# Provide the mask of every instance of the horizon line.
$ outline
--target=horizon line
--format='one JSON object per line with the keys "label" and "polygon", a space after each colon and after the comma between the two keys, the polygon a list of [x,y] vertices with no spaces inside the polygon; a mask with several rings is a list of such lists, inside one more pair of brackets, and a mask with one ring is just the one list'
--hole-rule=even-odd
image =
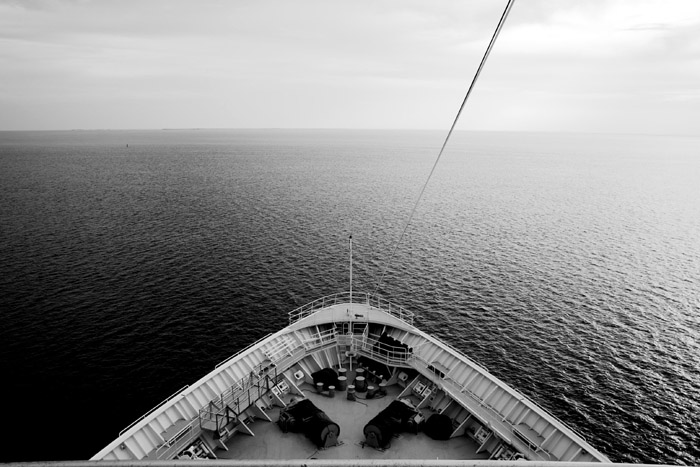
{"label": "horizon line", "polygon": [[[171,127],[162,128],[82,128],[60,129],[0,129],[0,133],[59,132],[113,132],[142,131],[146,132],[165,131],[320,131],[375,131],[379,132],[390,131],[448,132],[446,129],[428,128],[365,128],[337,127],[333,128],[311,127]],[[700,134],[684,133],[669,133],[627,132],[586,131],[564,130],[539,130],[479,129],[454,129],[458,133],[531,133],[585,135],[618,135],[641,136],[671,136],[700,137]]]}

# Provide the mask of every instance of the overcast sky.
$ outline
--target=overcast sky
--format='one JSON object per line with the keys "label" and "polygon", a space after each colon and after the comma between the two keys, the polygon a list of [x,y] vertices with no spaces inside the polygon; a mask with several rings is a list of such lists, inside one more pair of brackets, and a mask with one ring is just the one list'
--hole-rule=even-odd
{"label": "overcast sky", "polygon": [[[418,1],[298,1],[70,0],[17,1],[0,0],[0,130],[98,128],[395,128],[448,129],[506,3],[494,0]],[[522,130],[700,134],[700,0],[517,0],[458,127],[465,130]]]}

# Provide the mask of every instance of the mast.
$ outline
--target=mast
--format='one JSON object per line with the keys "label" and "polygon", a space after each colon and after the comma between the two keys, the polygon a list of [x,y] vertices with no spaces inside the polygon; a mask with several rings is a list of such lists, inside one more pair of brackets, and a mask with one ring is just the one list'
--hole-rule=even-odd
{"label": "mast", "polygon": [[349,237],[349,241],[350,261],[350,303],[352,303],[352,274],[353,270],[352,251],[352,235],[350,235]]}

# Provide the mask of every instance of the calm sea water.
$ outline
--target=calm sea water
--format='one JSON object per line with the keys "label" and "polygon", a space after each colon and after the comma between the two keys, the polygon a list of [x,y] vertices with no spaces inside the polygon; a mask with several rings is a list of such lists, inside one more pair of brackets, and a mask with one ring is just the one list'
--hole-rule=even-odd
{"label": "calm sea water", "polygon": [[[0,361],[7,428],[0,460],[88,459],[141,414],[184,385],[195,381],[232,353],[287,323],[287,312],[318,297],[348,289],[347,236],[353,234],[355,255],[354,290],[373,291],[436,155],[444,133],[396,131],[223,131],[192,131],[0,133]],[[418,325],[453,344],[576,429],[614,461],[692,464],[700,461],[700,141],[690,137],[460,133],[446,152],[381,286],[379,293],[419,314]]]}

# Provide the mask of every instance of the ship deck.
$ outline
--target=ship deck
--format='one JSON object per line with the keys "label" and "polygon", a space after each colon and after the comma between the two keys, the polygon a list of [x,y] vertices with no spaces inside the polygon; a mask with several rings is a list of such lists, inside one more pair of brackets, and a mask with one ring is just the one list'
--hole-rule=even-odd
{"label": "ship deck", "polygon": [[[216,456],[220,459],[370,459],[380,460],[403,459],[488,459],[488,452],[477,453],[478,446],[468,437],[462,436],[443,441],[434,440],[423,433],[402,433],[399,437],[392,439],[390,447],[383,451],[364,445],[365,436],[362,429],[372,418],[396,399],[403,388],[396,385],[387,388],[387,395],[381,398],[365,399],[366,394],[357,393],[355,402],[348,400],[346,391],[337,391],[334,397],[316,393],[311,385],[305,384],[300,388],[310,400],[340,426],[339,445],[320,450],[301,433],[283,433],[277,424],[280,409],[275,407],[266,412],[274,422],[257,420],[249,426],[256,436],[237,434],[226,444],[229,450],[217,449]],[[423,415],[427,417],[433,412],[422,408]],[[289,402],[294,395],[287,395],[285,402]]]}
{"label": "ship deck", "polygon": [[[351,301],[344,293],[317,300],[294,311],[289,326],[254,343],[217,365],[214,370],[195,383],[177,392],[123,430],[120,436],[94,456],[92,460],[164,460],[187,457],[215,456],[222,460],[260,462],[291,459],[345,462],[446,461],[454,460],[478,462],[489,459],[563,460],[569,462],[610,461],[568,427],[455,349],[412,326],[412,315],[401,308],[368,295]],[[401,433],[383,452],[365,445],[364,426],[400,395],[409,396],[422,415],[412,421],[427,420],[435,409],[450,418],[454,439],[435,441],[424,433]],[[321,450],[301,433],[284,433],[276,423],[280,416],[280,406],[303,393],[339,427],[338,445]],[[359,393],[357,401],[348,401],[344,391],[336,391],[335,397],[317,393],[312,385],[314,373],[330,368],[348,368],[347,381],[354,381],[352,366],[365,358],[369,368],[374,361],[380,368],[367,374],[372,381],[380,378],[391,384],[385,397],[367,400]]]}

